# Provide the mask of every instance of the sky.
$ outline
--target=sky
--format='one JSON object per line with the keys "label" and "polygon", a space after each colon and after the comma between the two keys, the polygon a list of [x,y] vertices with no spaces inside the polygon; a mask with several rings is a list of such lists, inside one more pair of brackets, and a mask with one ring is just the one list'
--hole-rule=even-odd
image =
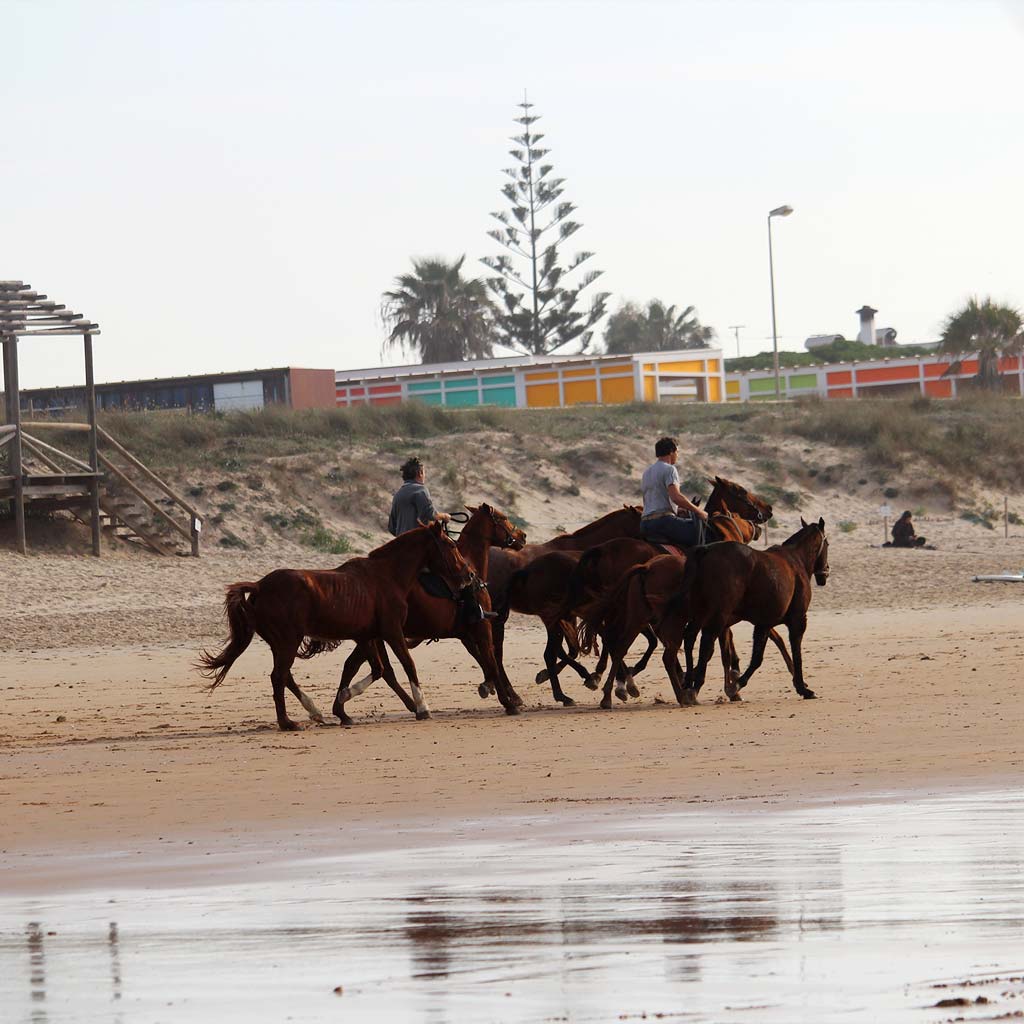
{"label": "sky", "polygon": [[[944,318],[973,294],[1024,307],[1024,130],[1024,1],[706,0],[400,2],[0,0],[4,40],[0,76],[5,128],[0,160],[0,279],[21,279],[100,324],[95,373],[99,381],[289,365],[342,369],[407,361],[397,353],[382,359],[381,293],[420,256],[465,257],[468,271],[484,276],[479,258],[498,251],[489,237],[519,103],[526,89],[582,227],[568,248],[591,250],[612,310],[625,300],[691,304],[733,355],[738,324],[743,355],[772,347],[766,212],[787,203],[794,215],[773,221],[779,347],[798,350],[812,333],[857,334],[856,308],[870,303],[904,343],[938,338]],[[83,378],[80,341],[50,338],[21,345],[23,387],[76,383]]]}

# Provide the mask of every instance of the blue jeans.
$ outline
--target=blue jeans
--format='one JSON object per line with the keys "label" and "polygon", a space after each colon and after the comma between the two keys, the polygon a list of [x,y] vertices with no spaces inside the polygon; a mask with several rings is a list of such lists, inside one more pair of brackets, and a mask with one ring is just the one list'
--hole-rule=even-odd
{"label": "blue jeans", "polygon": [[682,547],[693,547],[699,543],[700,532],[698,522],[691,518],[682,518],[675,516],[665,516],[641,522],[641,531],[644,539],[653,543],[666,543]]}

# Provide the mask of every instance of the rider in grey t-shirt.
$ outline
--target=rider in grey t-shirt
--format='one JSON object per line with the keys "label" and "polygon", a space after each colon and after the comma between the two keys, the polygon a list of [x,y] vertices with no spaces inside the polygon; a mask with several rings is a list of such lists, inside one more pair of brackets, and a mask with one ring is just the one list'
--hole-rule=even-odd
{"label": "rider in grey t-shirt", "polygon": [[[679,476],[675,465],[678,457],[677,443],[673,438],[665,437],[658,440],[655,447],[656,461],[644,471],[641,483],[644,502],[641,531],[645,539],[655,543],[667,543],[684,547],[690,547],[700,543],[700,529],[697,520],[707,520],[707,514],[682,494],[679,488]],[[689,511],[689,517],[683,518],[676,514],[677,509]]]}
{"label": "rider in grey t-shirt", "polygon": [[396,537],[423,524],[428,524],[436,520],[447,522],[450,518],[447,513],[436,514],[429,492],[424,484],[425,474],[424,467],[419,459],[414,457],[409,459],[401,468],[404,483],[394,495],[388,523],[388,531]]}

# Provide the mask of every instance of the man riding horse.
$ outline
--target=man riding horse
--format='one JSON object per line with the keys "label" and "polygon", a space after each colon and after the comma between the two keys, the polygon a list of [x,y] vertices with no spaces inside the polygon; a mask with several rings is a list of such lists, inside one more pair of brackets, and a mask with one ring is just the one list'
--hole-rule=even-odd
{"label": "man riding horse", "polygon": [[688,548],[701,543],[708,516],[682,493],[679,487],[680,481],[676,465],[678,457],[678,446],[675,438],[663,437],[656,442],[655,449],[656,461],[644,471],[641,483],[644,504],[641,525],[641,531],[645,540],[655,544],[667,544]]}
{"label": "man riding horse", "polygon": [[[450,514],[436,512],[429,492],[425,484],[425,467],[418,457],[412,456],[401,467],[402,485],[393,497],[388,524],[388,531],[396,537],[406,532],[435,521],[446,523],[451,520]],[[471,623],[496,617],[493,612],[485,611],[480,605],[473,586],[466,587],[457,595],[452,593],[444,581],[431,573],[425,572],[420,575],[419,582],[430,595],[437,597],[445,597],[455,600],[465,621]]]}

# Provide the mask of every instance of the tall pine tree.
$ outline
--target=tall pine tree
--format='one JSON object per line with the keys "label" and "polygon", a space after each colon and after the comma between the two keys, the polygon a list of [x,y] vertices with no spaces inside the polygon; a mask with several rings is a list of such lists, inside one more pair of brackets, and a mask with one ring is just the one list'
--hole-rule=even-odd
{"label": "tall pine tree", "polygon": [[516,147],[509,151],[517,166],[503,170],[509,179],[501,190],[511,209],[492,213],[501,226],[488,232],[507,252],[481,260],[496,275],[486,281],[498,307],[496,323],[500,344],[531,353],[549,354],[575,341],[582,352],[589,346],[596,323],[604,316],[609,292],[595,293],[589,309],[579,308],[580,294],[603,273],[595,269],[579,273],[571,285],[566,279],[594,254],[579,251],[563,266],[559,249],[581,226],[571,219],[575,206],[562,200],[564,179],[552,176],[553,166],[543,160],[551,150],[539,146],[544,136],[533,129],[540,116],[532,113],[533,105],[525,99],[519,106],[523,113],[514,119],[522,131],[512,139]]}

